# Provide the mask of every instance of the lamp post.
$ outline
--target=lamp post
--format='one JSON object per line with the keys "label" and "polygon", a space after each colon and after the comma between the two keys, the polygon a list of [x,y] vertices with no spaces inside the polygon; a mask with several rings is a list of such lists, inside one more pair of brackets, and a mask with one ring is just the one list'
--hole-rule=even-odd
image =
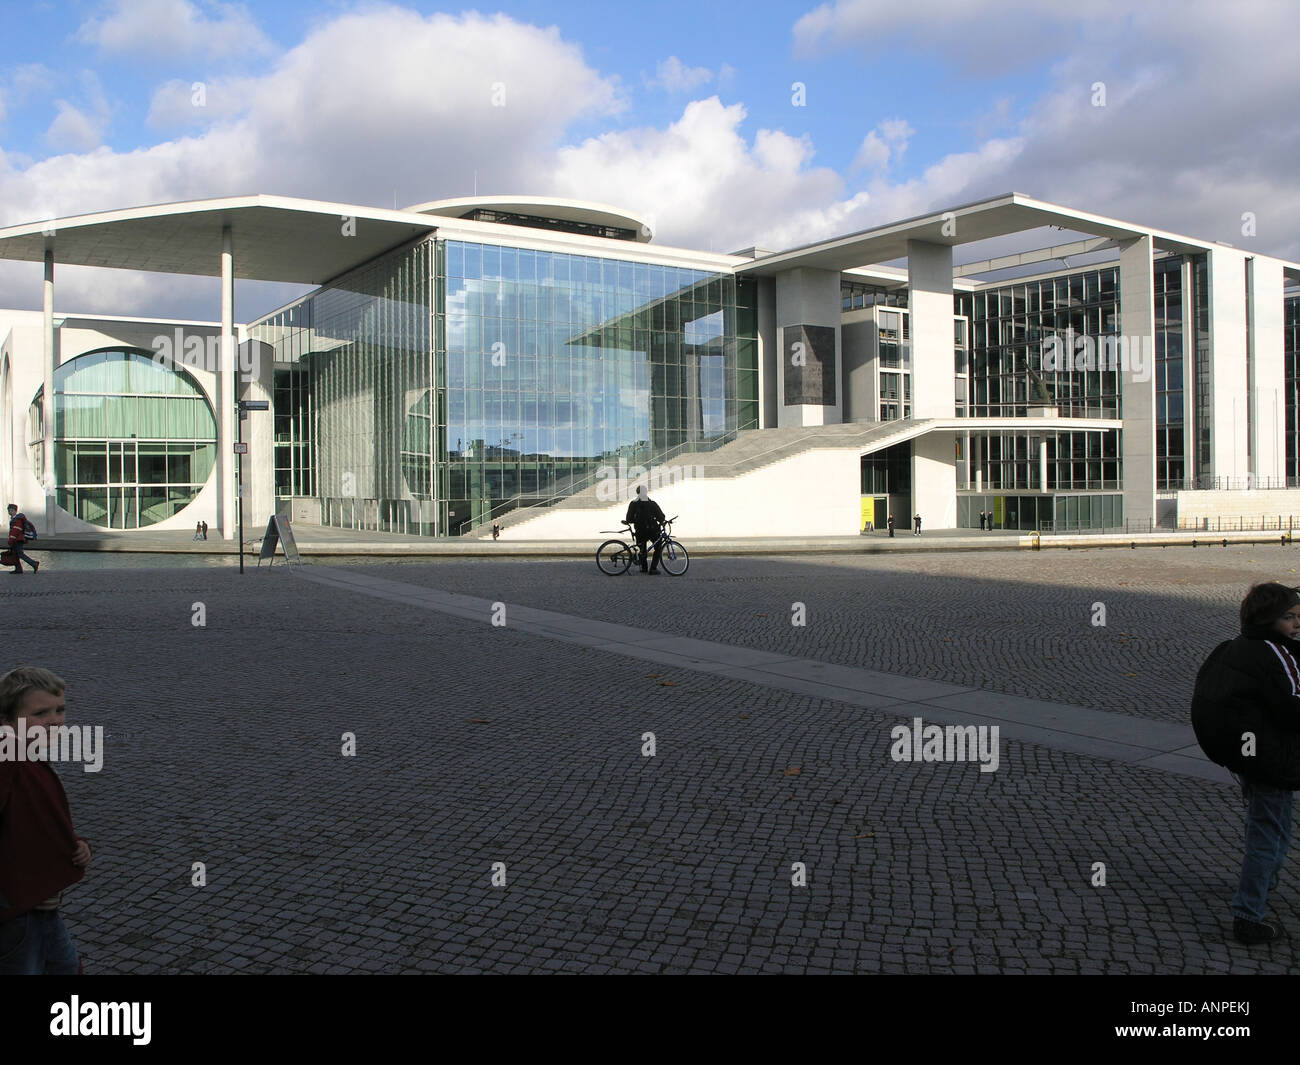
{"label": "lamp post", "polygon": [[237,441],[235,445],[235,453],[237,457],[238,539],[239,571],[244,574],[244,509],[243,505],[244,485],[242,474],[242,461],[248,447],[242,442],[242,423],[247,416],[247,411],[265,411],[269,409],[269,402],[262,400],[241,400],[236,403],[238,408],[237,429]]}

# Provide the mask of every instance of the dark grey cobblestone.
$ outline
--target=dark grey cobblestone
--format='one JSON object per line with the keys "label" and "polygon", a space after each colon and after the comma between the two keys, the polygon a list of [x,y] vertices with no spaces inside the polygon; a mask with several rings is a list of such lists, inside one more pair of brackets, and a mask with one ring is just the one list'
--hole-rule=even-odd
{"label": "dark grey cobblestone", "polygon": [[[1240,803],[1224,786],[1004,740],[1001,768],[891,762],[888,715],[696,673],[662,671],[644,663],[272,574],[193,570],[60,573],[56,566],[6,587],[9,661],[48,664],[69,680],[70,723],[103,724],[110,736],[101,774],[62,767],[78,828],[95,843],[95,863],[64,909],[91,972],[1107,972],[1289,972],[1295,964],[1291,941],[1249,949],[1230,942],[1226,903],[1240,858]],[[922,676],[947,653],[897,637],[905,604],[907,632],[954,635],[953,671],[980,667],[1009,690],[1076,703],[1107,683],[1071,688],[1050,669],[1019,680],[1016,666],[1051,614],[1099,596],[1133,636],[1133,663],[1174,682],[1153,646],[1196,660],[1226,629],[1249,576],[1203,566],[1181,586],[1191,561],[1164,574],[1162,553],[1093,552],[1079,556],[1081,594],[1067,585],[1069,556],[998,556],[1026,566],[1019,579],[947,573],[939,556],[901,556],[892,577],[872,569],[876,561],[707,560],[681,581],[612,580],[559,563],[470,563],[375,567],[383,576],[689,635],[791,651],[795,639],[816,657],[908,672],[879,659],[882,640],[914,656]],[[790,597],[809,603],[809,631],[795,635],[735,621],[738,609],[788,618]],[[1297,881],[1288,869],[1273,899],[1279,918],[1296,929]],[[357,733],[358,758],[339,757],[342,732]],[[808,863],[808,887],[790,886],[793,861]],[[207,863],[208,887],[190,887],[192,862]],[[1108,886],[1089,886],[1092,862],[1106,862]],[[658,735],[658,757],[639,756],[645,730]],[[507,887],[489,885],[494,861],[507,863]],[[1126,599],[1111,597],[1120,580],[1144,581]],[[207,628],[190,625],[194,601],[207,606]],[[983,614],[977,625],[953,625],[964,609]],[[1094,639],[1084,606],[1078,639]]]}
{"label": "dark grey cobblestone", "polygon": [[[1185,721],[1194,673],[1212,646],[1236,632],[1238,605],[1248,585],[1261,579],[1300,582],[1300,546],[1234,545],[1223,547],[977,552],[850,556],[807,556],[693,559],[683,578],[604,577],[592,562],[520,559],[404,563],[372,568],[371,572],[451,591],[768,651],[1171,721]],[[791,625],[795,602],[805,603],[807,626]],[[1096,602],[1106,606],[1106,626],[1092,625]]]}

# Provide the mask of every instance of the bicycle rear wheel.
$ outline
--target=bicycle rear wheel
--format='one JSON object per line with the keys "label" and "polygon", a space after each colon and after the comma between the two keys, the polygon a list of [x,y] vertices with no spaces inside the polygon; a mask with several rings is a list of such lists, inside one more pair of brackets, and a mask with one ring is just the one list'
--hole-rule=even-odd
{"label": "bicycle rear wheel", "polygon": [[684,574],[689,564],[688,553],[681,543],[670,538],[664,545],[660,560],[660,565],[667,574],[676,576]]}
{"label": "bicycle rear wheel", "polygon": [[627,571],[632,561],[632,549],[625,542],[618,540],[608,540],[600,545],[596,554],[597,565],[604,574],[611,575],[618,575]]}

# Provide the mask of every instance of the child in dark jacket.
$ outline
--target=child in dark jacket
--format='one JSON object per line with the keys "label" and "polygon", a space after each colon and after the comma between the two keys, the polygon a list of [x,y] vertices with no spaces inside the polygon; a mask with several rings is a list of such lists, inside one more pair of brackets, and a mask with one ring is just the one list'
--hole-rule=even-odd
{"label": "child in dark jacket", "polygon": [[1248,944],[1271,941],[1282,934],[1281,926],[1265,919],[1268,892],[1276,886],[1290,845],[1294,791],[1300,787],[1300,617],[1300,594],[1294,589],[1272,582],[1252,586],[1240,607],[1241,635],[1216,647],[1197,674],[1191,717],[1199,744],[1213,761],[1230,769],[1241,788],[1246,805],[1245,852],[1238,888],[1231,902],[1236,939]]}
{"label": "child in dark jacket", "polygon": [[[92,851],[87,841],[75,835],[66,794],[57,774],[48,762],[0,757],[0,975],[76,974],[81,964],[58,909],[65,889],[82,879]],[[5,748],[11,750],[35,731],[64,725],[66,684],[49,670],[22,666],[0,677],[0,728],[11,729],[17,738]]]}

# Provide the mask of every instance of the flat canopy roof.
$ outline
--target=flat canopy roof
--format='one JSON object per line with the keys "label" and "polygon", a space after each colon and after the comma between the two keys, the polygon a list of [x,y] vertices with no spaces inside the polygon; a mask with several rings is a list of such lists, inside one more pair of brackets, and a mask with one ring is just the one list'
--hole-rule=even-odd
{"label": "flat canopy roof", "polygon": [[42,221],[0,229],[0,259],[43,262],[47,231],[51,230],[55,264],[220,277],[223,226],[231,227],[235,279],[313,284],[321,284],[390,249],[435,230],[437,222],[419,214],[275,196],[255,195],[156,205]]}
{"label": "flat canopy roof", "polygon": [[466,218],[474,212],[482,209],[635,231],[638,242],[651,241],[652,229],[648,220],[607,204],[556,198],[524,196],[503,197],[497,196],[477,196],[438,200],[409,207],[408,211],[459,218]]}
{"label": "flat canopy roof", "polygon": [[[773,254],[755,261],[752,265],[737,268],[737,273],[752,276],[772,276],[791,269],[811,268],[841,271],[906,258],[908,241],[920,241],[952,247],[1050,226],[1118,241],[1151,235],[1159,248],[1180,253],[1198,253],[1218,246],[1213,242],[1202,241],[1111,219],[1032,199],[1024,194],[1012,193]],[[1300,264],[1284,263],[1287,276],[1294,278]]]}

